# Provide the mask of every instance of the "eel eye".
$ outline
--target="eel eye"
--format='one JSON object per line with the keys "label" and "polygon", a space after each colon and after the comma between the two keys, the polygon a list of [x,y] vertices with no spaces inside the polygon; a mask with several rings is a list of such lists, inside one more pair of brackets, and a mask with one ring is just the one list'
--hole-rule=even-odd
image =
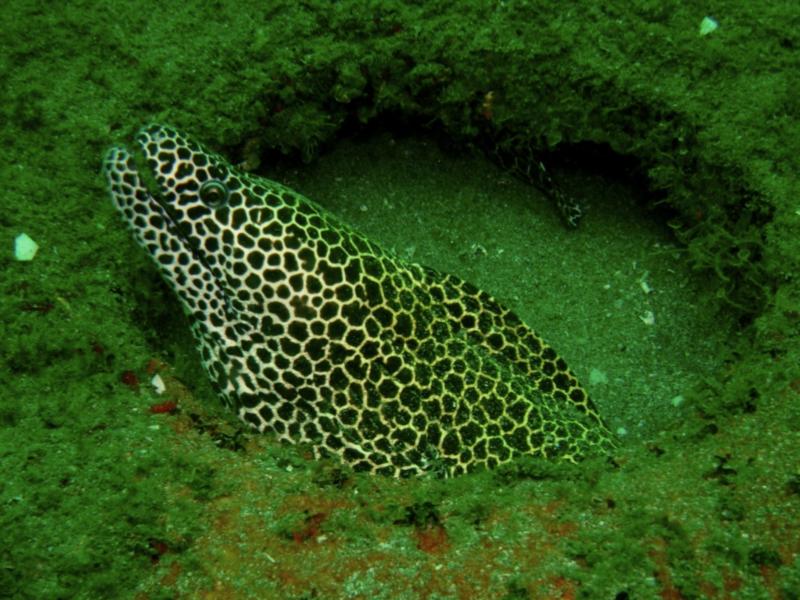
{"label": "eel eye", "polygon": [[211,208],[218,208],[224,204],[228,198],[228,189],[220,180],[209,180],[202,184],[199,191],[199,195],[202,202]]}

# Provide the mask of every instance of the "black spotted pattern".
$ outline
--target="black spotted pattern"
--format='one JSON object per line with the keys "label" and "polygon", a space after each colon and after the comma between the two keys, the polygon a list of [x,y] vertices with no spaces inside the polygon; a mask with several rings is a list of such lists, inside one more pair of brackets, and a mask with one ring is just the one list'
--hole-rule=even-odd
{"label": "black spotted pattern", "polygon": [[145,162],[140,165],[124,147],[111,148],[105,159],[104,170],[112,198],[140,245],[146,249],[192,319],[192,327],[206,371],[224,401],[255,429],[275,432],[280,439],[311,444],[317,454],[335,454],[359,470],[403,476],[430,470],[450,476],[481,467],[493,467],[525,453],[574,461],[593,451],[610,449],[613,442],[596,409],[563,360],[508,308],[460,278],[401,260],[343,224],[309,200],[275,182],[244,173],[178,131],[160,124],[143,127],[136,137]]}

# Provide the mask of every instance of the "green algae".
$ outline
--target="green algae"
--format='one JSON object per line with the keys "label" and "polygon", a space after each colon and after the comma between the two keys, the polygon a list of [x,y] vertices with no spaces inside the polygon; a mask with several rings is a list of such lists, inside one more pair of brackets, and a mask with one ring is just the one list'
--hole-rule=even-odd
{"label": "green algae", "polygon": [[[76,2],[56,8],[18,0],[3,7],[0,173],[4,181],[3,240],[26,230],[42,247],[30,265],[0,257],[3,323],[0,412],[0,591],[15,598],[136,596],[341,597],[344,589],[370,597],[649,597],[797,597],[799,501],[792,488],[798,462],[798,218],[800,135],[793,3],[715,4],[719,30],[701,39],[695,32],[703,13],[684,3],[576,4],[568,12],[549,2],[458,3],[344,2],[188,4],[178,10],[132,3]],[[588,142],[635,159],[652,192],[615,206],[625,214],[650,200],[673,211],[668,220],[686,249],[666,250],[663,263],[690,281],[692,267],[704,280],[680,299],[698,304],[698,317],[719,321],[721,341],[677,337],[666,356],[674,359],[685,344],[707,345],[707,363],[687,356],[681,384],[669,388],[687,399],[679,408],[660,411],[639,393],[629,407],[625,393],[638,361],[606,371],[610,382],[593,390],[608,417],[633,432],[610,464],[585,464],[567,473],[533,465],[449,481],[388,481],[321,473],[298,449],[280,447],[262,437],[219,448],[220,432],[231,426],[203,378],[178,308],[116,218],[96,174],[102,149],[142,122],[155,117],[177,124],[235,158],[245,142],[312,160],[346,128],[391,114],[421,126],[434,124],[452,140],[468,142],[481,133],[499,133],[544,150]],[[497,199],[498,173],[476,195],[462,222],[442,207],[424,237],[409,242],[404,230],[415,214],[405,200],[425,195],[408,183],[414,172],[386,183],[368,203],[361,226],[402,252],[443,266],[487,286],[517,307],[586,376],[603,352],[586,345],[598,327],[620,332],[615,349],[634,332],[607,321],[586,301],[564,319],[555,311],[559,301],[542,293],[520,294],[509,284],[527,263],[552,274],[553,261],[525,258],[528,244],[508,241],[511,221],[550,224],[535,235],[555,247],[584,244],[614,217],[599,203],[576,236],[561,231],[549,207],[517,182],[502,183],[514,193],[492,212],[481,208]],[[178,416],[148,414],[149,406],[162,400],[148,391],[145,361],[167,360],[187,385]],[[327,515],[318,536],[288,541],[277,512]],[[295,177],[318,201],[337,202],[338,185]],[[446,537],[402,516],[430,504]],[[646,297],[637,286],[643,270],[624,272],[623,306]],[[656,336],[638,357],[658,366],[665,340]],[[581,193],[596,194],[578,170],[562,171]],[[330,207],[354,218],[360,214],[360,197]],[[129,369],[143,380],[138,394],[119,381]],[[494,169],[479,162],[462,164],[467,174]],[[518,260],[498,270],[498,249]],[[494,91],[490,122],[482,113],[487,93]],[[654,225],[639,215],[632,221],[645,230]],[[388,225],[387,214],[400,214],[399,226]],[[638,414],[645,425],[638,431],[629,425]],[[742,332],[724,336],[730,322]]]}

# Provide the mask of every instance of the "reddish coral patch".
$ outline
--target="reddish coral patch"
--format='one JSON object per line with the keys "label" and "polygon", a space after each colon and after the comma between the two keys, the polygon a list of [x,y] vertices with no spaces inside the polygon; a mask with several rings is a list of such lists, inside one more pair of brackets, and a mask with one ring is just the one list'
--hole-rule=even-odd
{"label": "reddish coral patch", "polygon": [[297,543],[301,543],[311,539],[317,538],[320,534],[320,529],[321,525],[326,519],[328,515],[320,512],[309,516],[305,521],[302,529],[292,533],[293,540]]}
{"label": "reddish coral patch", "polygon": [[652,547],[648,554],[654,562],[656,569],[655,576],[662,588],[659,593],[662,600],[683,600],[683,596],[677,588],[672,584],[671,569],[667,552],[668,542],[664,539],[659,537],[654,539]]}
{"label": "reddish coral patch", "polygon": [[174,413],[177,409],[177,403],[174,401],[166,401],[161,403],[150,405],[150,412],[154,414]]}
{"label": "reddish coral patch", "polygon": [[577,596],[576,587],[575,583],[568,579],[561,576],[555,576],[549,579],[550,588],[552,586],[552,598],[562,600],[575,600]]}
{"label": "reddish coral patch", "polygon": [[150,557],[153,564],[157,564],[159,561],[161,556],[169,551],[169,547],[165,542],[154,539],[149,540],[149,546],[151,553]]}
{"label": "reddish coral patch", "polygon": [[153,375],[159,371],[164,368],[165,365],[157,359],[152,358],[146,363],[145,370],[149,375]]}
{"label": "reddish coral patch", "polygon": [[120,381],[127,386],[133,390],[138,392],[140,383],[138,377],[134,371],[130,370],[125,370],[120,376]]}
{"label": "reddish coral patch", "polygon": [[446,530],[441,524],[433,524],[431,525],[415,529],[415,536],[417,540],[417,548],[427,553],[440,553],[446,551],[449,547],[449,542]]}

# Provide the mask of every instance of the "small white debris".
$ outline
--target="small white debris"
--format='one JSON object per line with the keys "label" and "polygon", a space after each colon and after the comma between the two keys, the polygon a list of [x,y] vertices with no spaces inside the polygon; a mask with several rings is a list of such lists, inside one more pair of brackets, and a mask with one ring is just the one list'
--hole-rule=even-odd
{"label": "small white debris", "polygon": [[163,394],[166,389],[165,383],[157,372],[151,379],[151,384],[158,395]]}
{"label": "small white debris", "polygon": [[590,385],[604,384],[608,383],[608,378],[606,374],[598,369],[592,368],[590,372],[589,381]]}
{"label": "small white debris", "polygon": [[470,249],[474,257],[482,256],[486,256],[488,253],[487,249],[482,245],[478,243],[474,242],[470,245]]}
{"label": "small white debris", "polygon": [[639,316],[640,320],[646,325],[651,326],[655,324],[655,317],[653,312],[648,310],[644,314]]}
{"label": "small white debris", "polygon": [[15,239],[14,254],[17,261],[31,261],[37,253],[39,247],[37,243],[25,233],[20,233]]}
{"label": "small white debris", "polygon": [[645,294],[650,294],[653,290],[646,280],[650,273],[646,271],[639,280],[639,283],[641,288]]}
{"label": "small white debris", "polygon": [[718,22],[713,18],[706,15],[702,20],[699,27],[699,35],[704,36],[709,34],[715,31],[719,26]]}
{"label": "small white debris", "polygon": [[681,405],[684,401],[684,397],[681,395],[677,395],[670,400],[671,405],[676,408]]}
{"label": "small white debris", "polygon": [[621,437],[623,437],[627,435],[627,430],[625,427],[621,426],[616,429],[616,434]]}

